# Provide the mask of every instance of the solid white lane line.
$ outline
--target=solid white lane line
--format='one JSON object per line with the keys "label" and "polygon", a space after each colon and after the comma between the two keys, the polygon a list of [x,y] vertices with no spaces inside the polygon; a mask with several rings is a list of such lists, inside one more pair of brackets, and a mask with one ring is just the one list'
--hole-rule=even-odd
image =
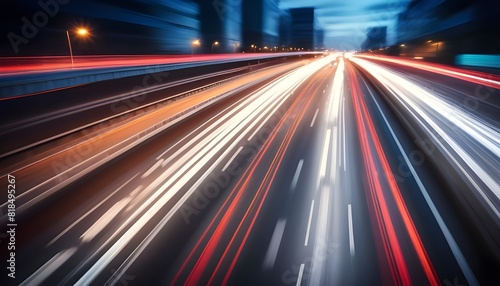
{"label": "solid white lane line", "polygon": [[111,197],[136,177],[140,174],[138,173],[132,177],[114,191],[88,211],[69,226],[64,230],[57,236],[50,241],[47,245],[47,247],[51,245],[58,239],[73,227],[86,217],[96,209],[99,207]]}
{"label": "solid white lane line", "polygon": [[311,127],[313,127],[314,124],[318,113],[319,112],[319,108],[318,108],[315,113],[311,123],[310,126]]}
{"label": "solid white lane line", "polygon": [[72,248],[62,251],[58,253],[35,272],[20,284],[20,286],[31,285],[39,285],[43,281],[62,265],[67,260],[75,253],[77,249],[76,247],[72,247]]}
{"label": "solid white lane line", "polygon": [[353,228],[352,209],[351,204],[348,204],[348,219],[349,237],[349,242],[351,258],[355,256],[355,250],[354,237]]}
{"label": "solid white lane line", "polygon": [[304,160],[302,158],[299,162],[291,184],[291,190],[294,190],[298,181],[303,164]]}
{"label": "solid white lane line", "polygon": [[343,140],[343,158],[344,162],[343,167],[344,171],[346,171],[346,142],[345,144],[346,138],[346,127],[345,118],[346,120],[345,113],[345,97],[343,97],[342,104],[342,114],[343,132],[343,136],[342,134]]}
{"label": "solid white lane line", "polygon": [[[341,129],[343,132],[344,123],[343,125],[342,108],[342,104],[343,102],[341,100],[339,107],[340,108],[339,113],[338,123],[339,129]],[[342,164],[342,158],[341,153],[343,150],[343,148],[339,148],[338,151],[338,166],[340,167]],[[342,136],[342,134],[338,134],[341,136]],[[340,146],[338,147],[342,147],[344,146]],[[339,143],[340,145],[340,142]]]}
{"label": "solid white lane line", "polygon": [[326,173],[326,168],[328,156],[328,151],[330,143],[330,138],[331,130],[329,129],[328,128],[326,134],[325,138],[325,142],[324,144],[322,156],[320,168],[320,177],[323,178],[325,177]]}
{"label": "solid white lane line", "polygon": [[305,241],[304,245],[307,246],[308,244],[309,237],[310,233],[310,231],[312,220],[314,208],[314,200],[312,200],[311,205],[309,216],[307,228],[306,232]]}
{"label": "solid white lane line", "polygon": [[298,276],[296,286],[300,286],[301,284],[303,274],[304,270],[305,264],[301,264],[300,267]]}
{"label": "solid white lane line", "polygon": [[150,175],[152,173],[159,167],[164,160],[165,159],[161,159],[157,161],[149,170],[144,173],[141,177],[143,179]]}
{"label": "solid white lane line", "polygon": [[338,128],[337,126],[334,126],[333,131],[333,138],[332,143],[333,145],[332,152],[331,171],[332,177],[330,178],[332,183],[336,173],[337,168],[337,164],[334,163],[338,160],[339,164],[338,163],[339,167],[341,162],[340,158],[341,148],[340,148],[338,139],[339,135]]}
{"label": "solid white lane line", "polygon": [[233,161],[238,154],[240,153],[243,148],[243,146],[240,146],[238,149],[228,161],[223,168],[222,171],[223,173],[226,170]]}
{"label": "solid white lane line", "polygon": [[271,269],[275,266],[274,265],[280,245],[284,231],[286,223],[286,219],[279,219],[276,225],[264,259],[263,265],[264,269]]}
{"label": "solid white lane line", "polygon": [[[370,88],[367,88],[376,105],[396,144],[416,182],[424,198],[435,218],[443,234],[463,273],[466,278],[469,285],[480,285],[454,238],[433,202],[423,184],[406,153],[388,121],[381,109]],[[369,86],[363,81],[367,87]]]}

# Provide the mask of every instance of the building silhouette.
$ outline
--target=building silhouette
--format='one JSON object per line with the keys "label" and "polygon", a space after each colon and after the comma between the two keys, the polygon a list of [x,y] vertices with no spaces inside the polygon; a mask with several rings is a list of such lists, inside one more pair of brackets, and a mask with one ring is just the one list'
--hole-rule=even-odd
{"label": "building silhouette", "polygon": [[200,0],[200,13],[199,17],[200,21],[201,46],[200,49],[206,53],[220,53],[229,53],[239,51],[242,40],[242,8],[241,1],[227,0],[204,1]]}
{"label": "building silhouette", "polygon": [[245,50],[250,50],[252,45],[257,46],[257,51],[263,51],[266,46],[268,51],[279,45],[279,31],[280,11],[277,0],[242,0],[242,37],[243,39],[241,48]]}
{"label": "building silhouette", "polygon": [[315,15],[313,7],[307,7],[305,8],[293,8],[289,10],[291,17],[291,31],[292,29],[290,45],[294,48],[308,50],[314,50],[315,46]]}
{"label": "building silhouette", "polygon": [[366,38],[364,42],[362,43],[361,48],[364,50],[373,50],[377,49],[384,48],[386,47],[387,37],[387,27],[385,26],[380,26],[378,27],[371,27],[368,29]]}

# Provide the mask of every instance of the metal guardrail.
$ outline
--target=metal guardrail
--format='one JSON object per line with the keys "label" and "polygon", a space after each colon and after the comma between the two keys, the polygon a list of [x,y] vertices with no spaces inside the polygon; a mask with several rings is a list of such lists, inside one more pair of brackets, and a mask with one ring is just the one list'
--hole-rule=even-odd
{"label": "metal guardrail", "polygon": [[[113,120],[117,120],[121,121],[142,114],[151,112],[173,101],[181,99],[185,97],[234,80],[252,73],[277,66],[272,66],[253,71],[215,82],[189,90],[143,105],[133,108],[127,110],[87,124],[50,137],[2,154],[0,154],[0,159],[32,148],[64,137],[74,133],[83,131],[98,126],[103,123]],[[149,93],[162,89],[168,88],[171,86],[162,86],[158,87],[155,87],[155,90],[141,90],[124,98],[125,97],[119,97],[113,100],[118,102],[131,97],[142,95],[143,92]],[[104,132],[99,127],[98,130],[93,130],[93,132]],[[113,102],[106,102],[107,105]]]}
{"label": "metal guardrail", "polygon": [[[17,208],[17,213],[20,214],[30,209],[40,201],[51,196],[64,187],[72,183],[110,161],[115,159],[122,155],[129,150],[152,138],[170,127],[194,114],[200,110],[207,108],[222,100],[246,89],[276,76],[273,74],[248,83],[226,92],[220,94],[190,107],[181,112],[157,122],[148,128],[102,151],[59,173],[55,176],[44,182],[45,190],[37,192],[39,194],[24,203]],[[6,222],[7,216],[1,216],[0,223]],[[291,72],[295,67],[279,75],[283,76]],[[105,130],[99,130],[95,135],[100,136]],[[155,102],[150,104],[154,106]]]}
{"label": "metal guardrail", "polygon": [[198,61],[183,63],[162,64],[151,66],[120,67],[106,68],[84,69],[48,72],[33,74],[21,74],[5,75],[0,78],[0,98],[5,98],[17,96],[82,84],[101,81],[141,75],[152,73],[171,71],[182,69],[195,68],[203,66],[250,61],[289,57],[298,57],[304,55],[321,55],[321,53],[315,52],[299,52],[295,53],[279,53],[271,55],[242,57],[230,59],[218,60]]}

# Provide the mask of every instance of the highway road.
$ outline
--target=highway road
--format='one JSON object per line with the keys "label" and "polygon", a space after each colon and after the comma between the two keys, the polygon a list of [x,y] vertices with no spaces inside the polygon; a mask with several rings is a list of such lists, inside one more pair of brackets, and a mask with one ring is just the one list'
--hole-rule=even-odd
{"label": "highway road", "polygon": [[[85,56],[74,56],[74,67],[73,67],[69,56],[47,56],[25,57],[0,57],[0,76],[39,73],[44,73],[54,71],[75,70],[118,67],[150,66],[154,65],[180,63],[199,61],[222,60],[244,58],[259,58],[271,55],[275,55],[280,53],[235,53],[231,54],[204,54],[182,55],[107,55]],[[281,53],[281,55],[290,55],[294,53]]]}
{"label": "highway road", "polygon": [[[127,66],[138,65],[147,65],[163,63],[171,63],[197,60],[200,58],[204,59],[211,58],[213,59],[229,57],[230,55],[192,55],[172,55],[156,56],[108,55],[98,56],[74,56],[75,68],[107,67],[129,65]],[[2,63],[2,74],[26,72],[38,72],[62,69],[72,69],[71,60],[69,56],[45,56],[23,57],[1,57]],[[236,57],[240,55],[239,54],[231,56]]]}
{"label": "highway road", "polygon": [[[9,257],[10,233],[15,230],[15,278],[7,277],[9,262],[4,262],[8,285],[498,285],[500,278],[500,83],[496,76],[404,59],[335,53],[325,57],[292,60],[263,66],[251,71],[201,75],[198,80],[184,80],[173,88],[171,81],[135,90],[107,87],[85,100],[76,97],[62,101],[58,107],[45,107],[37,95],[0,102],[4,107],[36,104],[2,125],[0,136],[17,141],[0,153],[0,185],[5,194],[1,199],[1,257]],[[7,191],[15,188],[15,216],[10,216]],[[90,87],[74,87],[75,94],[89,93]],[[62,99],[73,90],[53,94]]]}

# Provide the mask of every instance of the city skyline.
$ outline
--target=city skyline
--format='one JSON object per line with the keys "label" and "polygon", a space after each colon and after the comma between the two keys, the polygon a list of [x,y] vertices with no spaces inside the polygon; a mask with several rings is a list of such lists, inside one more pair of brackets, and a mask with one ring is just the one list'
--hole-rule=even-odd
{"label": "city skyline", "polygon": [[[104,0],[98,1],[84,1],[75,0],[61,3],[53,1],[26,3],[9,3],[9,12],[1,29],[4,35],[1,53],[5,56],[16,54],[24,55],[35,54],[33,46],[42,47],[49,42],[58,43],[44,48],[45,54],[60,54],[65,39],[58,30],[67,30],[70,26],[87,25],[94,33],[89,42],[77,42],[84,54],[101,53],[103,44],[110,50],[119,53],[135,53],[133,47],[124,44],[127,40],[143,42],[142,51],[146,53],[189,53],[189,43],[196,39],[202,39],[201,46],[208,45],[197,52],[207,52],[214,41],[220,42],[214,52],[230,52],[236,44],[241,50],[255,39],[246,32],[248,21],[244,21],[243,6],[248,15],[250,9],[262,14],[262,28],[265,35],[258,45],[274,47],[281,42],[279,32],[280,13],[286,13],[290,8],[311,7],[315,10],[315,26],[324,41],[317,46],[344,50],[359,49],[366,36],[367,28],[374,26],[389,26],[387,34],[389,45],[394,39],[394,16],[406,7],[406,1],[398,2],[397,5],[381,1],[365,1],[354,5],[341,2],[327,2],[319,0],[307,1],[265,1],[259,7],[260,2],[219,0],[211,2],[190,0],[173,3],[158,1],[143,2],[139,1],[123,1],[119,4]],[[30,39],[31,35],[22,35],[27,21],[37,30],[37,36]],[[46,18],[32,19],[46,10],[49,11]],[[224,31],[224,35],[217,35],[216,30]],[[27,41],[33,43],[28,47],[24,47]]]}
{"label": "city skyline", "polygon": [[[9,3],[7,14],[0,28],[0,33],[4,35],[0,48],[0,56],[62,55],[68,54],[66,31],[73,31],[79,27],[86,27],[90,32],[87,37],[74,37],[75,53],[81,55],[104,54],[172,54],[258,52],[277,51],[279,46],[281,51],[300,49],[311,50],[332,49],[349,51],[376,48],[397,47],[404,43],[418,46],[430,40],[442,42],[463,42],[465,32],[468,40],[454,50],[453,54],[486,50],[490,52],[495,50],[498,41],[492,36],[498,21],[494,13],[499,4],[493,0],[471,0],[438,2],[423,0],[409,2],[405,0],[394,2],[378,0],[365,0],[350,4],[344,1],[304,0],[270,0],[253,2],[246,0],[218,0],[214,1],[186,0],[176,2],[124,0],[117,4],[107,0],[84,1],[80,0],[64,1],[49,0],[27,3]],[[291,30],[294,26],[289,11],[301,7],[314,9],[310,42],[302,47],[294,47]],[[373,27],[380,27],[379,31],[384,31],[373,47],[366,38],[373,38]],[[428,49],[427,55],[441,51],[444,46],[438,49]],[[198,41],[196,47],[192,46],[193,41]],[[429,48],[424,45],[420,50]],[[480,44],[487,41],[488,45]]]}

